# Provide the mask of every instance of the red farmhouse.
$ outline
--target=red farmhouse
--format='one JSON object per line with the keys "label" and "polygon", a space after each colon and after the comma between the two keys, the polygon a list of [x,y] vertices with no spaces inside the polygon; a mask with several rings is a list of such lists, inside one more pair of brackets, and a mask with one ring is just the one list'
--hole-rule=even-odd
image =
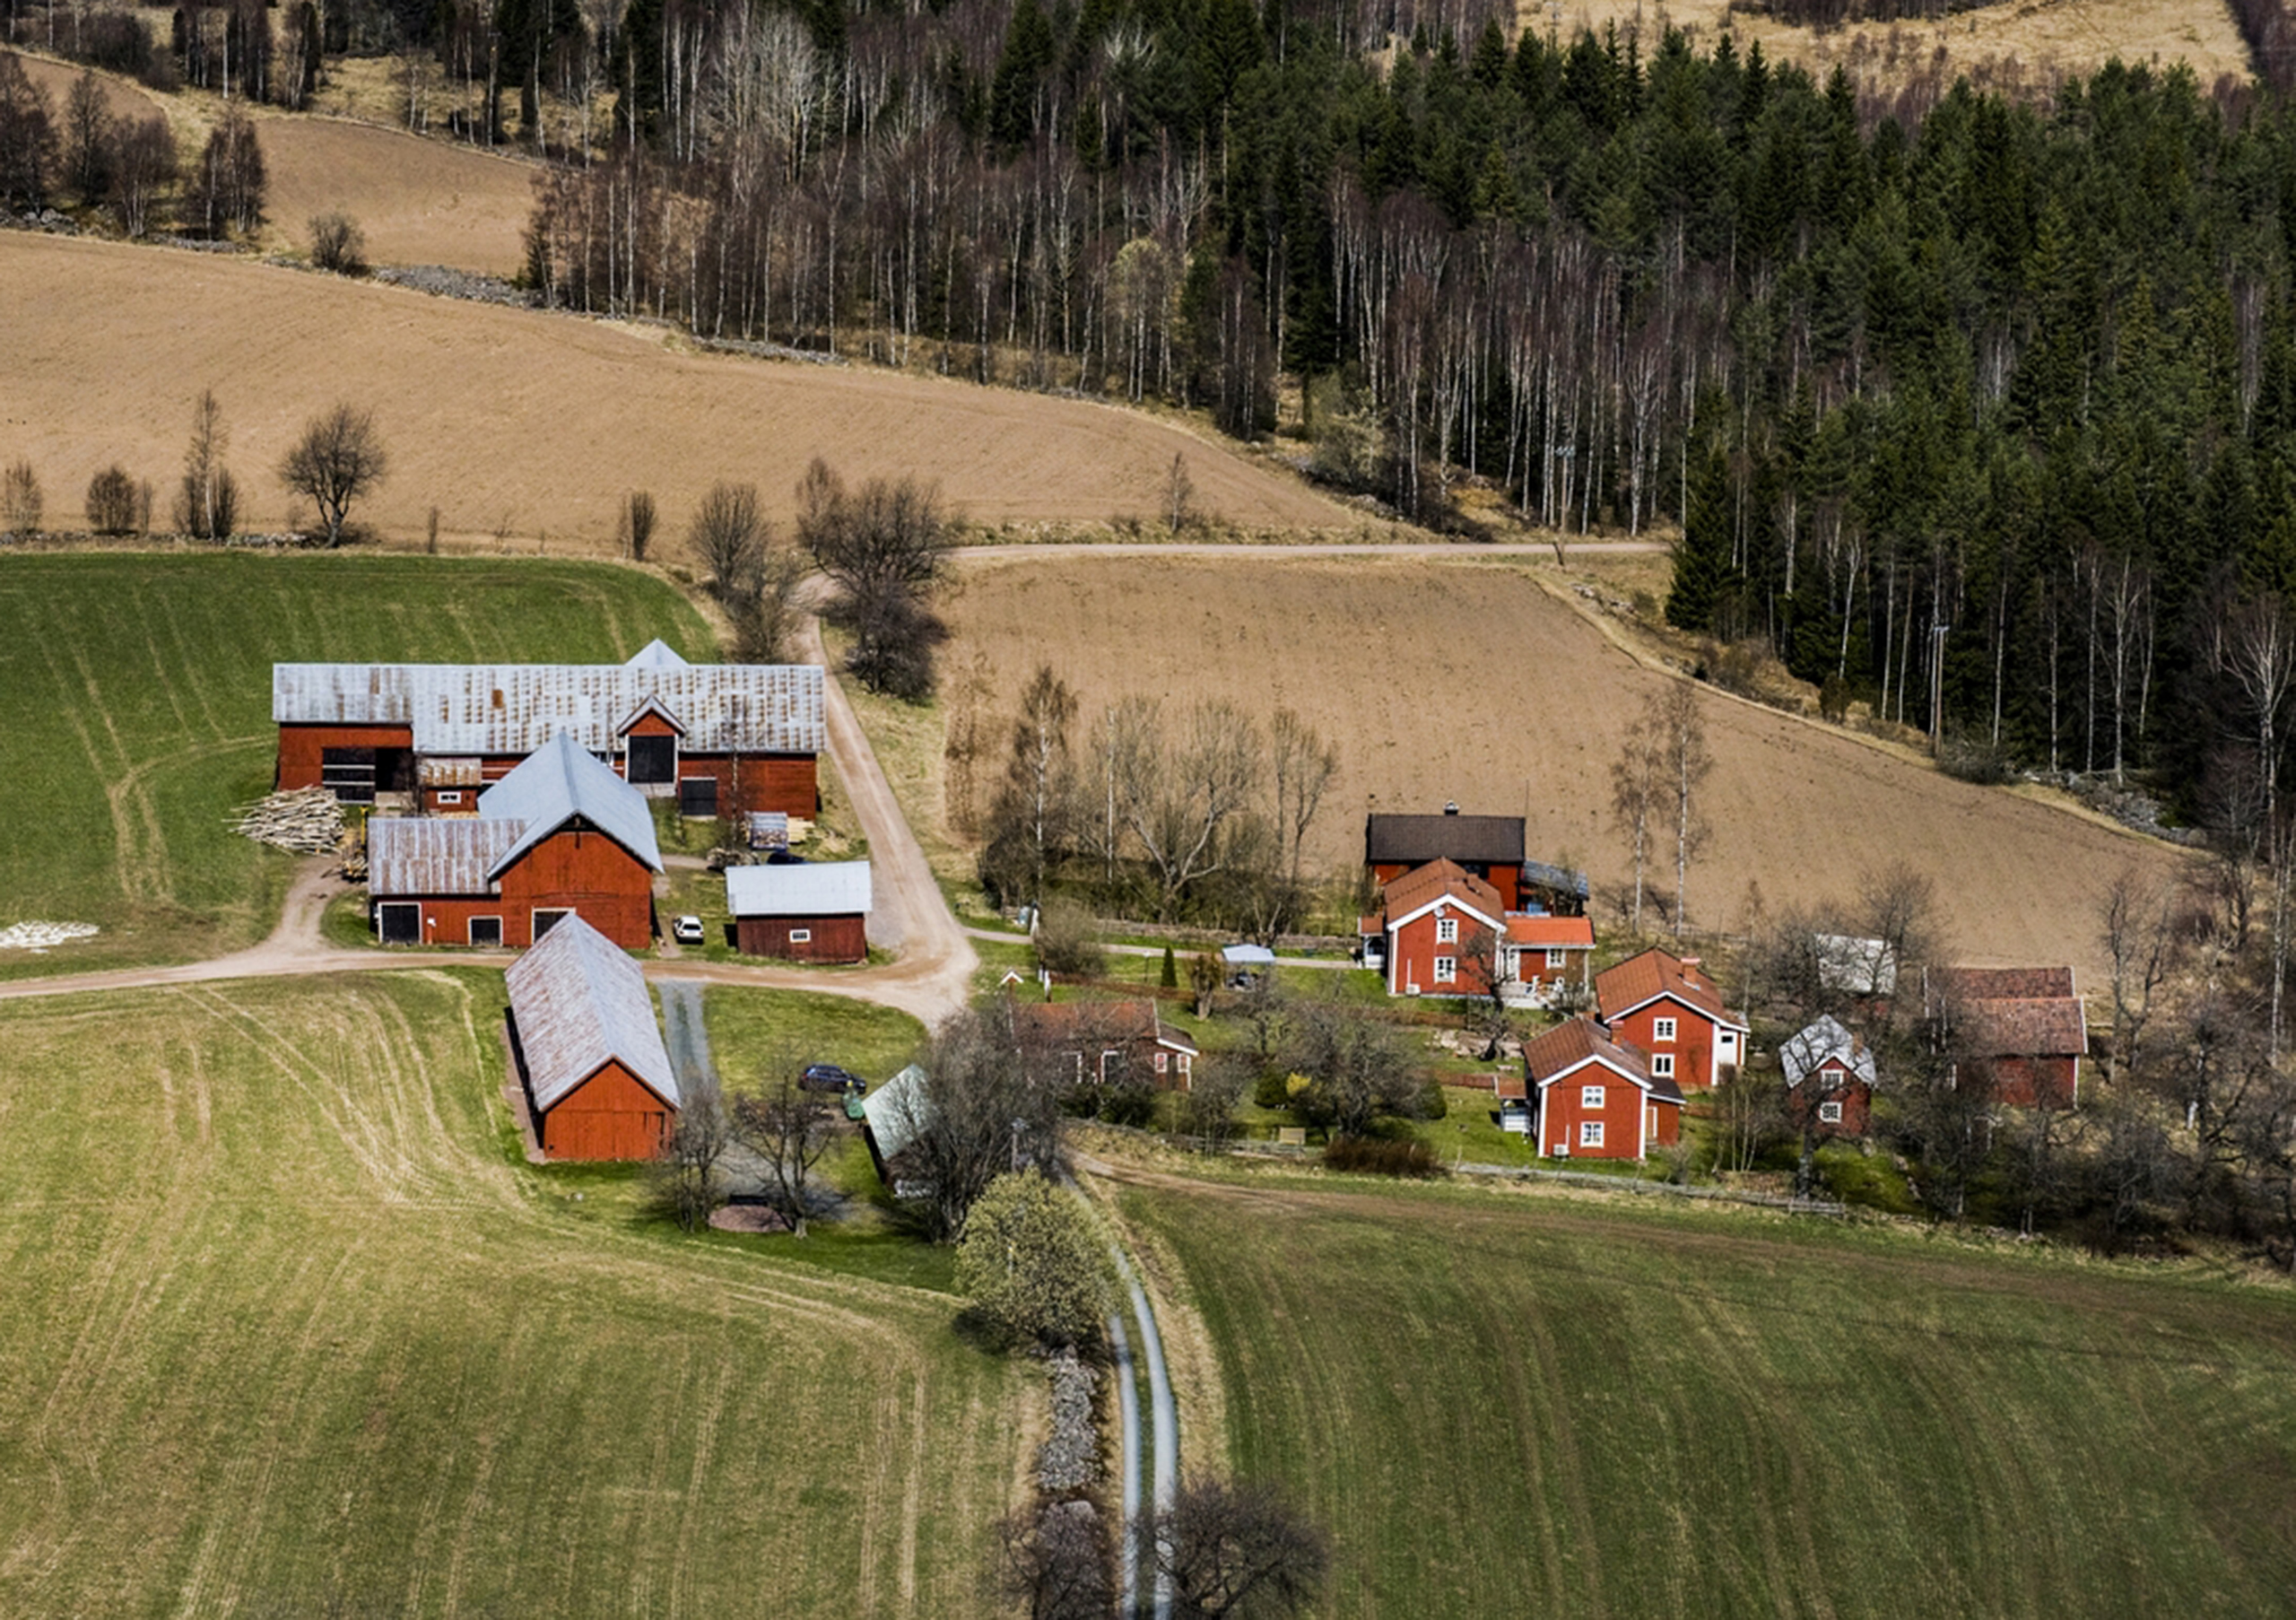
{"label": "red farmhouse", "polygon": [[1439,814],[1372,814],[1366,817],[1366,861],[1378,883],[1384,885],[1431,863],[1448,861],[1497,892],[1499,912],[1517,907],[1525,858],[1525,819],[1518,817],[1461,814],[1454,804]]}
{"label": "red farmhouse", "polygon": [[578,914],[613,943],[629,950],[646,947],[653,935],[652,878],[663,867],[650,811],[643,796],[561,733],[478,798],[476,818],[378,818],[369,823],[369,886],[378,935],[383,943],[530,946],[563,918]]}
{"label": "red farmhouse", "polygon": [[661,1151],[681,1102],[675,1076],[655,1018],[650,995],[638,963],[578,917],[568,919],[506,971],[512,1042],[542,1150],[552,1159],[606,1160],[651,1158]]}
{"label": "red farmhouse", "polygon": [[865,916],[872,904],[871,868],[867,861],[732,867],[725,871],[728,909],[735,920],[738,950],[746,954],[832,963],[856,963],[866,959]]}
{"label": "red farmhouse", "polygon": [[1636,1160],[1679,1140],[1683,1096],[1673,1081],[1652,1075],[1645,1054],[1630,1045],[1613,1041],[1593,1020],[1578,1016],[1559,1025],[1525,1045],[1523,1058],[1538,1150],[1544,1156]]}
{"label": "red farmhouse", "polygon": [[2081,1059],[2088,1052],[2085,1013],[2069,966],[2031,968],[1956,968],[1937,970],[1926,978],[1929,1016],[1943,1023],[1962,1055],[1989,1064],[1997,1101],[2016,1107],[2077,1106]]}
{"label": "red farmhouse", "polygon": [[1781,1044],[1779,1054],[1797,1126],[1815,1123],[1818,1134],[1863,1137],[1869,1128],[1871,1099],[1878,1073],[1872,1052],[1848,1029],[1830,1015],[1824,1015]]}
{"label": "red farmhouse", "polygon": [[1197,1047],[1186,1034],[1163,1023],[1156,1003],[1149,998],[1100,1002],[1008,1003],[1015,1041],[1048,1059],[1050,1074],[1062,1080],[1114,1084],[1147,1080],[1158,1090],[1190,1090]]}
{"label": "red farmhouse", "polygon": [[482,787],[500,779],[552,735],[566,734],[649,795],[676,797],[685,814],[769,811],[811,819],[817,811],[816,756],[824,744],[822,671],[815,666],[692,666],[657,640],[622,666],[276,664],[274,667],[274,713],[280,730],[275,786],[283,789],[326,785],[344,802],[370,803],[379,794],[420,795],[420,808],[438,814],[467,813]]}
{"label": "red farmhouse", "polygon": [[1719,989],[1698,964],[1654,947],[1595,976],[1596,1012],[1614,1037],[1648,1052],[1652,1078],[1670,1080],[1683,1087],[1710,1087],[1719,1083],[1724,1068],[1734,1068],[1744,1060],[1748,1029],[1728,1014]]}
{"label": "red farmhouse", "polygon": [[1361,919],[1365,964],[1383,967],[1389,995],[1479,996],[1487,993],[1502,968],[1502,943],[1509,924],[1500,895],[1494,887],[1448,859],[1439,859],[1387,884],[1380,910]]}

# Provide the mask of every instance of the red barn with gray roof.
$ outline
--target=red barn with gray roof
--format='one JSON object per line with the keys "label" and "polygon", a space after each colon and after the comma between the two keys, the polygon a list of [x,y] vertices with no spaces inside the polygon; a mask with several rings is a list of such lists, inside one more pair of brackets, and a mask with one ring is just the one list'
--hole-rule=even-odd
{"label": "red barn with gray roof", "polygon": [[638,962],[577,916],[560,924],[506,972],[513,1044],[540,1145],[547,1158],[571,1160],[626,1160],[657,1157],[666,1141],[680,1105],[679,1086],[655,1016],[651,997]]}

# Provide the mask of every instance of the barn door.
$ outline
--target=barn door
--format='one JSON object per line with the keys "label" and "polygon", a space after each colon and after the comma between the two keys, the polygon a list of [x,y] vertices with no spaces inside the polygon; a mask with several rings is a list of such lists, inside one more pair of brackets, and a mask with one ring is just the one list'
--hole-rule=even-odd
{"label": "barn door", "polygon": [[377,906],[379,941],[386,945],[421,944],[421,905],[413,902],[383,902]]}

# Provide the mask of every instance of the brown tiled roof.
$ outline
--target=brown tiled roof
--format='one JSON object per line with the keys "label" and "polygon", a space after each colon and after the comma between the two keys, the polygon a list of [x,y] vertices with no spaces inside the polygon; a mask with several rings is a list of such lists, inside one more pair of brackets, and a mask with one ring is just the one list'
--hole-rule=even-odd
{"label": "brown tiled roof", "polygon": [[1383,892],[1382,920],[1407,916],[1446,896],[1475,909],[1498,925],[1505,918],[1504,902],[1495,887],[1466,872],[1454,861],[1440,858],[1389,881]]}
{"label": "brown tiled roof", "polygon": [[1366,864],[1417,864],[1441,859],[1519,866],[1526,857],[1525,820],[1521,817],[1446,814],[1371,814],[1366,820]]}
{"label": "brown tiled roof", "polygon": [[1653,948],[1596,974],[1595,982],[1597,1009],[1605,1019],[1615,1017],[1665,994],[1716,1020],[1735,1025],[1718,987],[1698,966],[1688,963],[1661,949]]}
{"label": "brown tiled roof", "polygon": [[1516,913],[1507,917],[1507,940],[1512,944],[1533,948],[1592,949],[1595,940],[1592,920],[1584,917],[1562,917]]}
{"label": "brown tiled roof", "polygon": [[2085,1019],[2081,1002],[2065,997],[1970,1000],[1961,1003],[1957,1015],[1961,1028],[1975,1055],[1990,1058],[2081,1056],[2088,1051]]}
{"label": "brown tiled roof", "polygon": [[1648,1056],[1631,1043],[1613,1041],[1595,1020],[1578,1015],[1525,1044],[1522,1059],[1527,1080],[1533,1088],[1590,1058],[1599,1058],[1648,1087],[1654,1098],[1680,1103],[1684,1099],[1674,1079],[1651,1075]]}
{"label": "brown tiled roof", "polygon": [[1991,968],[1959,967],[1935,970],[1935,980],[1938,992],[1949,998],[1961,1001],[2072,998],[2075,996],[2071,966]]}

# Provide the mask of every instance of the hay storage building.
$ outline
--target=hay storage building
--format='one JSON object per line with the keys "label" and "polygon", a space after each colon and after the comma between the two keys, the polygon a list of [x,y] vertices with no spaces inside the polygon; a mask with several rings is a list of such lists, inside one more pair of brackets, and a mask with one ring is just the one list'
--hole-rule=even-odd
{"label": "hay storage building", "polygon": [[681,1102],[675,1075],[654,1015],[652,998],[638,962],[578,916],[563,922],[506,971],[512,1045],[540,1148],[551,1159],[620,1160],[654,1158],[666,1142]]}

